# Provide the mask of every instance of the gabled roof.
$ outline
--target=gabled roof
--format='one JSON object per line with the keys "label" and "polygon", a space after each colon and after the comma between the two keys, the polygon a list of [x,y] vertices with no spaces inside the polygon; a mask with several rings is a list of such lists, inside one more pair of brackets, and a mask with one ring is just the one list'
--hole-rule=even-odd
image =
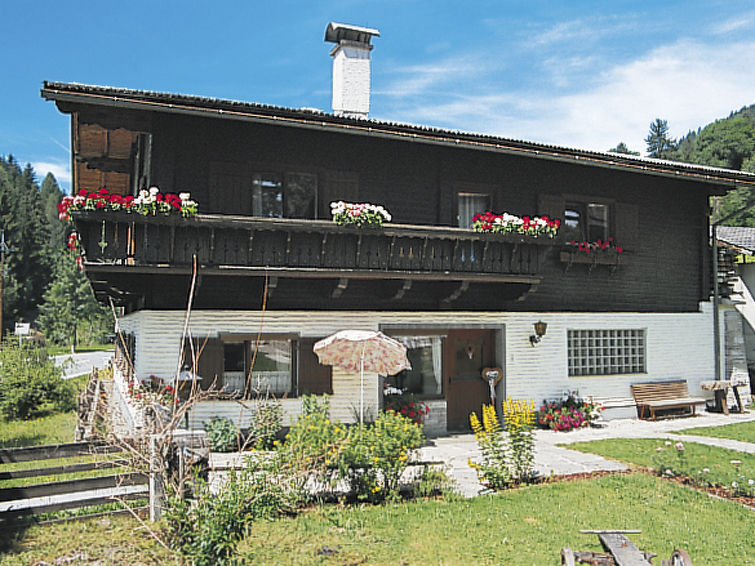
{"label": "gabled roof", "polygon": [[356,117],[340,116],[313,109],[302,109],[198,96],[82,84],[45,81],[41,93],[44,98],[61,103],[72,103],[150,111],[195,115],[224,119],[274,123],[281,126],[310,128],[366,136],[386,137],[421,143],[444,145],[476,150],[514,154],[537,158],[582,163],[590,165],[664,176],[681,177],[691,180],[726,186],[755,186],[755,174],[727,169],[614,153],[593,151],[468,132]]}
{"label": "gabled roof", "polygon": [[755,228],[745,227],[739,227],[719,226],[716,231],[717,240],[724,242],[732,246],[749,255],[755,255]]}

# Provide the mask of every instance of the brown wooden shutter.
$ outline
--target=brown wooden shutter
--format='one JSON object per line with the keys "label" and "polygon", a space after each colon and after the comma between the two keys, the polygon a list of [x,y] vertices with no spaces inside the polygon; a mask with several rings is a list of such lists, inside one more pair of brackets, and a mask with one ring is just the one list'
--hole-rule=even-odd
{"label": "brown wooden shutter", "polygon": [[613,230],[613,235],[618,245],[629,251],[635,251],[639,246],[639,208],[637,204],[619,203],[615,204],[614,212],[615,224],[615,230]]}
{"label": "brown wooden shutter", "polygon": [[332,379],[332,367],[320,364],[316,355],[313,351],[313,345],[320,338],[302,338],[299,342],[299,370],[298,381],[299,385],[298,389],[300,394],[333,394]]}
{"label": "brown wooden shutter", "polygon": [[319,205],[319,218],[324,219],[330,219],[330,203],[336,201],[356,202],[359,198],[359,179],[358,174],[353,172],[333,171],[329,171],[325,174],[322,186],[321,198]]}
{"label": "brown wooden shutter", "polygon": [[553,219],[563,220],[565,208],[565,200],[563,195],[551,193],[540,193],[538,196],[538,215],[541,216],[546,215]]}
{"label": "brown wooden shutter", "polygon": [[[197,365],[197,373],[201,380],[201,388],[204,390],[208,389],[215,381],[218,388],[222,387],[222,381],[224,366],[223,344],[221,340],[217,338],[207,338],[195,337],[193,340],[195,352],[198,356]],[[187,344],[184,355],[185,364],[191,365],[192,361],[191,352]]]}
{"label": "brown wooden shutter", "polygon": [[243,215],[251,214],[251,173],[245,164],[229,162],[211,162],[210,167],[210,177],[209,212]]}

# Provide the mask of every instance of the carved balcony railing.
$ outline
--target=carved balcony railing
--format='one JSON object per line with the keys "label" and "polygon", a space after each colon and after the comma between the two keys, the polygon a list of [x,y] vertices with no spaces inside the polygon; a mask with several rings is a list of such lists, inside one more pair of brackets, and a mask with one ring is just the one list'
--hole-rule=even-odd
{"label": "carved balcony railing", "polygon": [[377,228],[359,228],[337,225],[330,221],[257,218],[221,215],[203,215],[189,219],[171,216],[143,216],[131,214],[93,211],[73,213],[87,266],[108,265],[155,267],[185,267],[191,265],[194,255],[202,267],[235,270],[239,272],[260,270],[297,273],[306,276],[359,276],[383,278],[458,278],[467,279],[525,281],[539,274],[545,253],[556,241],[547,238],[533,239],[516,235],[482,234],[459,228],[390,224]]}

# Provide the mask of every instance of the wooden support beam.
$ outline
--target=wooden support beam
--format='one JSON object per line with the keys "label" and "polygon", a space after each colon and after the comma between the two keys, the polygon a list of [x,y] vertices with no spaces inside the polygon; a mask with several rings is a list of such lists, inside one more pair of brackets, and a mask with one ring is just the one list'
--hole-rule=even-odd
{"label": "wooden support beam", "polygon": [[396,301],[402,299],[407,291],[411,289],[413,282],[411,279],[408,279],[403,282],[402,286],[396,293],[391,300]]}
{"label": "wooden support beam", "polygon": [[463,280],[457,289],[447,297],[441,300],[442,303],[449,304],[455,301],[464,293],[468,290],[469,286],[469,280]]}
{"label": "wooden support beam", "polygon": [[332,300],[340,297],[348,286],[349,282],[349,278],[340,278],[336,288],[332,291],[331,296]]}

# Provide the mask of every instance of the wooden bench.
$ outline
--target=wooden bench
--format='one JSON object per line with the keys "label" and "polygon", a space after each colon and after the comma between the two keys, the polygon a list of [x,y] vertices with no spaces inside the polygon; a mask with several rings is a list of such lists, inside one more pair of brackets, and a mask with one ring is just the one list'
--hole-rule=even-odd
{"label": "wooden bench", "polygon": [[686,380],[673,380],[675,381],[653,382],[630,385],[632,392],[641,419],[645,418],[648,413],[651,420],[656,420],[656,411],[681,408],[691,408],[691,415],[695,415],[697,405],[704,405],[706,399],[690,397]]}

